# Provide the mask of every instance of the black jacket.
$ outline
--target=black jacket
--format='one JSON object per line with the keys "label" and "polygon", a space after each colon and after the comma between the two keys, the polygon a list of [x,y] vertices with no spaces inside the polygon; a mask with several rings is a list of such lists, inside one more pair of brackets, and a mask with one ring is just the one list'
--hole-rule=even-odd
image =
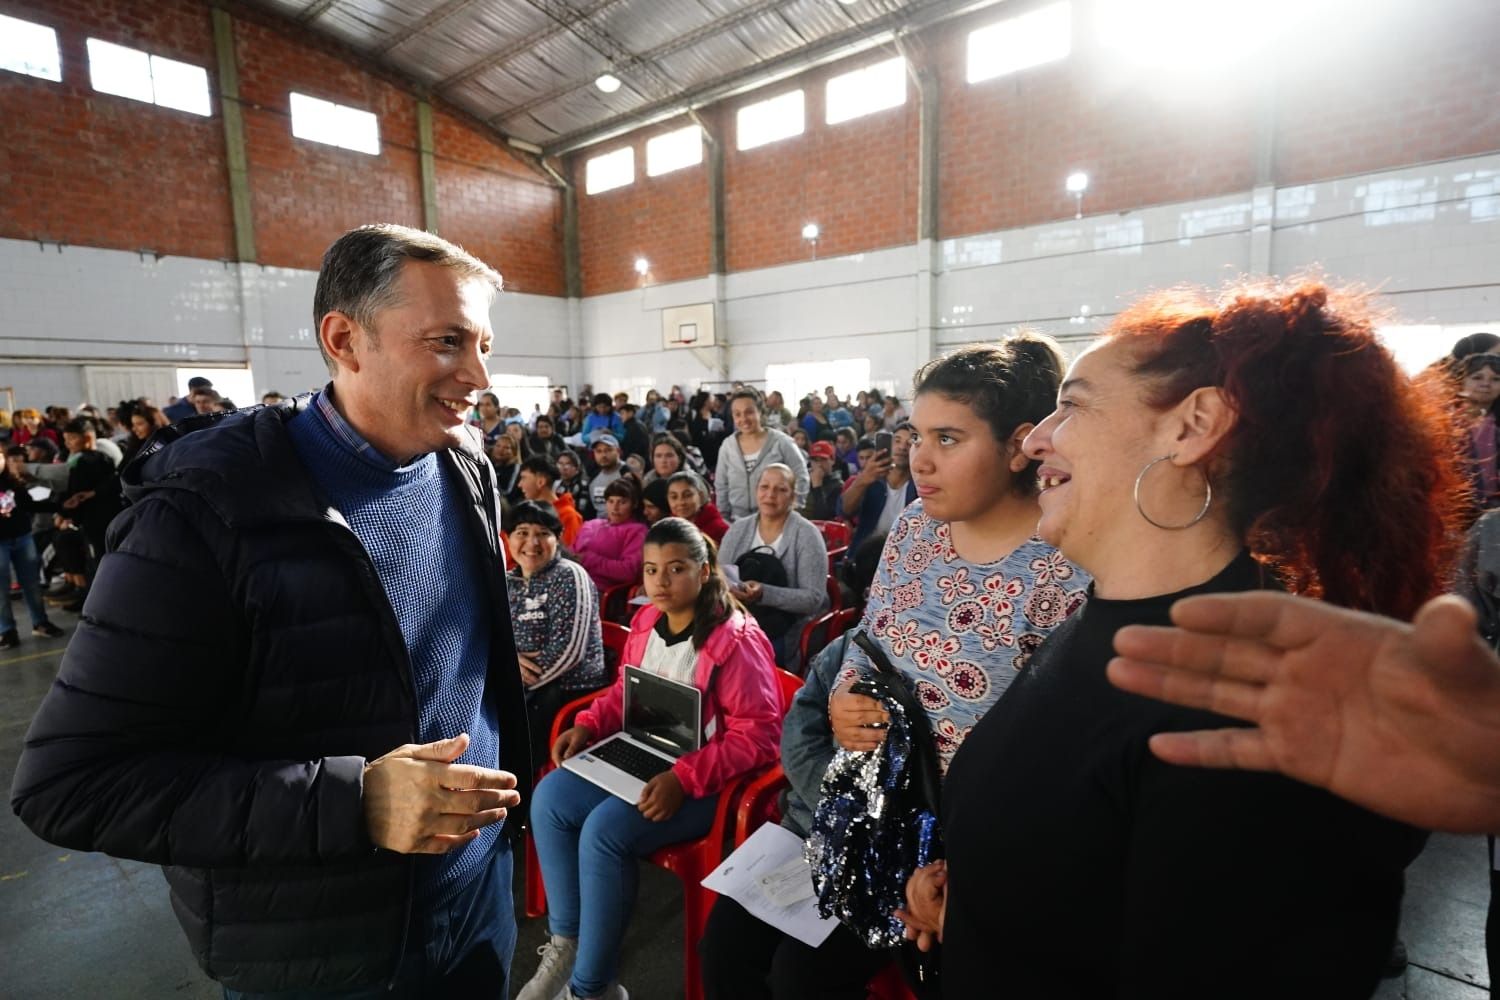
{"label": "black jacket", "polygon": [[[284,426],[310,397],[281,406],[205,416],[162,430],[124,474],[129,506],[110,527],[109,545],[57,678],[31,725],[12,789],[12,807],[31,830],[55,844],[164,865],[173,905],[196,957],[208,974],[236,990],[338,989],[393,977],[409,919],[415,858],[373,849],[366,833],[361,796],[364,763],[416,738],[417,716],[411,668],[399,626],[368,554],[338,513],[319,499]],[[515,773],[529,801],[529,739],[498,546],[499,525],[492,472],[476,442],[442,454],[444,469],[472,499],[474,543],[489,551],[491,659],[485,697],[494,698],[502,736],[502,767]]]}

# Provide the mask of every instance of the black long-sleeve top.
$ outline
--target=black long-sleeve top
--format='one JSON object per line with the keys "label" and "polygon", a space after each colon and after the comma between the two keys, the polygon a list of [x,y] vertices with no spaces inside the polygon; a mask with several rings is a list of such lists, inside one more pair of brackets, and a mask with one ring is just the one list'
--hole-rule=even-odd
{"label": "black long-sleeve top", "polygon": [[1167,624],[1171,603],[1192,593],[1244,591],[1264,586],[1259,566],[1244,553],[1207,583],[1178,593],[1140,600],[1091,600],[1048,638],[996,706],[978,723],[952,762],[943,795],[950,878],[943,952],[945,996],[1202,998],[1269,997],[1368,998],[1393,943],[1399,912],[1402,870],[1420,850],[1426,835],[1282,776],[1169,766],[1153,756],[1146,745],[1150,734],[1238,725],[1233,720],[1124,693],[1108,683],[1105,672],[1116,630],[1128,624]]}

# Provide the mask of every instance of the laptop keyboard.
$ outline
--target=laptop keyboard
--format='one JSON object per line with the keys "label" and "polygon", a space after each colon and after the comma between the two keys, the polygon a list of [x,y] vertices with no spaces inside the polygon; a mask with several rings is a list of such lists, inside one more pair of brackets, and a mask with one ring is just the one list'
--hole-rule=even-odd
{"label": "laptop keyboard", "polygon": [[591,755],[602,760],[642,781],[646,781],[671,768],[672,762],[621,739],[608,742],[590,751]]}

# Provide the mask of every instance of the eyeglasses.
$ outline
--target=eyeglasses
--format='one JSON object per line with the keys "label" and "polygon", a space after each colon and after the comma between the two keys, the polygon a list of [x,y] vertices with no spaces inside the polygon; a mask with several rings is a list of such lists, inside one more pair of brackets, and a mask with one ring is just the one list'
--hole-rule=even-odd
{"label": "eyeglasses", "polygon": [[1492,354],[1476,354],[1464,359],[1464,371],[1466,376],[1473,375],[1486,367],[1493,373],[1500,375],[1500,355]]}

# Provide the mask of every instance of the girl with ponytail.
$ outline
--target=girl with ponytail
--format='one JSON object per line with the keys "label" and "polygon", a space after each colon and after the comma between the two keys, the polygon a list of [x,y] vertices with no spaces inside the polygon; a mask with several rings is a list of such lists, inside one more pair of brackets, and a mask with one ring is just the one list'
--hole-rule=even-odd
{"label": "girl with ponytail", "polygon": [[643,588],[650,603],[636,614],[621,659],[619,679],[561,735],[551,751],[555,765],[621,728],[626,665],[696,686],[703,694],[703,745],[648,782],[637,803],[627,803],[566,770],[553,770],[536,788],[532,806],[534,835],[548,896],[550,937],[537,973],[519,994],[520,1000],[551,1000],[555,997],[626,999],[627,993],[616,981],[620,947],[635,894],[637,860],[666,845],[701,837],[711,825],[719,791],[737,777],[776,759],[781,729],[781,702],[771,643],[732,595],[719,568],[715,548],[691,522],[670,516],[651,526],[643,544]]}
{"label": "girl with ponytail", "polygon": [[[949,860],[946,876],[913,888],[912,934],[943,933],[943,984],[956,995],[1046,995],[1063,967],[1077,996],[1370,997],[1396,941],[1403,869],[1422,847],[1423,834],[1283,776],[1173,767],[1149,752],[1151,734],[1241,725],[1221,715],[1153,702],[1111,687],[1105,675],[1117,630],[1128,625],[1166,626],[1174,601],[1189,595],[1277,588],[1380,614],[1407,617],[1447,585],[1463,489],[1442,403],[1408,379],[1378,340],[1365,301],[1310,280],[1239,285],[1216,299],[1195,291],[1157,294],[1120,313],[1101,341],[1072,363],[1053,411],[1027,438],[1023,450],[1040,465],[1040,535],[1094,576],[1090,600],[1043,647],[964,743],[949,770],[943,813]],[[1338,742],[1338,719],[1328,718],[1326,740]]]}

